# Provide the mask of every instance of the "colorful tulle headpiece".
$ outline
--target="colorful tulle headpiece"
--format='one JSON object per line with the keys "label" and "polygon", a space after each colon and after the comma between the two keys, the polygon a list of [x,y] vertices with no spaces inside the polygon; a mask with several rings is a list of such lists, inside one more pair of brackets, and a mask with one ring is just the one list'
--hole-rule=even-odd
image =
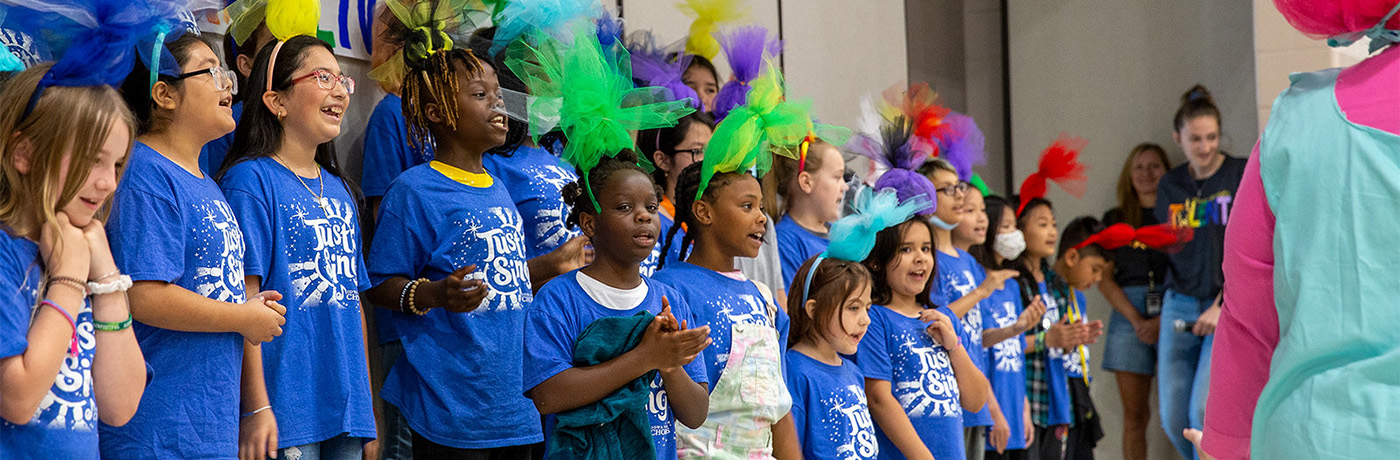
{"label": "colorful tulle headpiece", "polygon": [[720,44],[731,67],[731,80],[725,83],[719,90],[710,109],[714,113],[716,120],[722,121],[733,107],[744,103],[752,80],[758,77],[766,60],[775,57],[781,53],[782,43],[774,37],[770,38],[767,28],[756,25],[751,25],[739,28],[719,38]]}
{"label": "colorful tulle headpiece", "polygon": [[993,195],[993,194],[989,187],[981,176],[974,174],[968,182],[972,186],[978,189],[979,191],[984,197]]}
{"label": "colorful tulle headpiece", "polygon": [[[534,42],[539,46],[527,44],[507,49],[505,65],[524,81],[530,90],[528,101],[531,134],[536,138],[556,128],[561,128],[568,140],[561,158],[583,172],[585,185],[589,173],[604,156],[612,156],[633,146],[632,131],[674,126],[678,119],[694,111],[683,101],[676,101],[667,89],[656,87],[634,88],[629,55],[619,47],[619,54],[613,59],[603,51],[590,24],[582,23],[584,27],[575,27],[571,46],[543,36]],[[597,200],[589,186],[585,187],[596,208]],[[644,167],[649,170],[651,165],[643,159]]]}
{"label": "colorful tulle headpiece", "polygon": [[[547,36],[567,44],[572,38],[572,23],[578,20],[595,21],[603,14],[603,10],[597,0],[511,0],[494,15],[496,29],[490,51],[493,56],[501,53],[508,46],[519,38],[540,37]],[[542,33],[537,35],[531,34],[532,30]]]}
{"label": "colorful tulle headpiece", "polygon": [[685,48],[686,53],[701,56],[713,61],[720,51],[720,44],[714,36],[720,25],[736,22],[748,16],[748,9],[742,0],[681,0],[676,4],[680,11],[693,19],[689,32]]}
{"label": "colorful tulle headpiece", "polygon": [[806,281],[803,285],[803,300],[808,299],[814,274],[824,259],[834,259],[859,263],[868,257],[875,244],[877,234],[886,228],[900,224],[933,205],[931,196],[919,195],[902,201],[894,189],[884,189],[876,193],[870,188],[863,188],[856,195],[853,205],[854,212],[832,223],[828,234],[830,242],[827,248],[811,265],[807,273]]}
{"label": "colorful tulle headpiece", "polygon": [[809,114],[811,100],[785,101],[782,75],[769,60],[766,72],[752,82],[745,104],[735,107],[725,119],[718,124],[711,140],[706,146],[702,162],[700,183],[695,199],[700,200],[714,174],[753,170],[759,177],[771,168],[773,154],[780,154],[796,160],[800,159],[798,151],[802,142],[810,133],[830,137],[833,144],[840,145],[842,128],[813,124]]}
{"label": "colorful tulle headpiece", "polygon": [[1043,151],[1039,161],[1038,170],[1026,178],[1019,189],[1020,203],[1016,211],[1017,216],[1021,215],[1028,203],[1034,199],[1044,197],[1048,189],[1048,182],[1054,181],[1064,190],[1077,198],[1082,198],[1087,188],[1087,167],[1078,161],[1078,155],[1088,141],[1062,133],[1054,143]]}
{"label": "colorful tulle headpiece", "polygon": [[1191,240],[1193,236],[1192,228],[1184,227],[1175,227],[1170,224],[1158,224],[1134,229],[1131,225],[1124,223],[1119,223],[1110,226],[1086,239],[1072,248],[1078,250],[1095,243],[1106,250],[1112,250],[1127,246],[1143,249],[1152,249],[1173,252]]}
{"label": "colorful tulle headpiece", "polygon": [[938,155],[953,165],[957,172],[960,181],[967,182],[973,178],[972,166],[985,164],[985,137],[972,118],[966,115],[955,112],[949,112],[936,131],[935,140],[938,146]]}
{"label": "colorful tulle headpiece", "polygon": [[32,110],[45,88],[55,86],[80,86],[119,85],[132,70],[139,40],[156,32],[162,25],[169,26],[186,8],[183,0],[31,0],[20,6],[0,6],[4,11],[5,27],[44,41],[57,61],[40,81],[25,110],[25,117]]}
{"label": "colorful tulle headpiece", "polygon": [[675,60],[668,59],[672,52],[656,46],[654,38],[649,31],[642,30],[629,35],[627,48],[630,52],[633,78],[648,86],[662,87],[668,89],[676,100],[684,100],[693,107],[700,108],[699,95],[682,81],[684,73],[691,63],[691,56],[685,55]]}
{"label": "colorful tulle headpiece", "polygon": [[370,76],[378,81],[390,83],[393,87],[402,82],[406,72],[425,69],[429,60],[439,53],[451,50],[459,43],[465,43],[471,32],[481,25],[490,23],[490,16],[481,0],[387,0],[385,4],[403,27],[389,27],[385,40],[400,47],[390,58],[370,72]]}
{"label": "colorful tulle headpiece", "polygon": [[[863,100],[862,131],[847,146],[848,151],[873,159],[872,174],[878,166],[885,168],[872,185],[877,189],[893,188],[902,199],[920,195],[935,197],[937,192],[933,183],[917,170],[928,160],[938,154],[938,147],[933,138],[949,132],[943,121],[950,111],[936,104],[937,96],[926,84],[919,83],[906,89],[901,83],[882,92],[882,99],[878,103],[868,97]],[[934,206],[922,211],[922,216],[936,212],[936,200]]]}
{"label": "colorful tulle headpiece", "polygon": [[228,32],[238,44],[242,44],[252,36],[259,26],[265,24],[275,40],[284,41],[298,35],[316,35],[320,18],[320,0],[237,0],[224,10],[230,21]]}

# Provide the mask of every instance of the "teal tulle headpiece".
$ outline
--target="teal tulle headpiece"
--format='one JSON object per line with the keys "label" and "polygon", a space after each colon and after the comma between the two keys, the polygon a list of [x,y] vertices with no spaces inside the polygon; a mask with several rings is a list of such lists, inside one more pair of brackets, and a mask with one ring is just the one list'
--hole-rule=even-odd
{"label": "teal tulle headpiece", "polygon": [[813,277],[821,263],[825,259],[835,259],[859,263],[868,257],[875,244],[876,235],[886,228],[897,225],[909,219],[918,213],[932,206],[931,196],[923,195],[913,196],[901,202],[895,190],[890,188],[884,189],[877,193],[866,187],[858,193],[854,203],[854,213],[840,219],[832,224],[828,235],[830,242],[826,251],[817,258],[808,270],[806,281],[803,285],[803,300],[809,296]]}

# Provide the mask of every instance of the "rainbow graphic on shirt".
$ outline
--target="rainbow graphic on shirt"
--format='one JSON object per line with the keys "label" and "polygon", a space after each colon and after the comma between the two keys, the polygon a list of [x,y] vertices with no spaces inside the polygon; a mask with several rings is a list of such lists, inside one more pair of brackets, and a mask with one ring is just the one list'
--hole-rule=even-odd
{"label": "rainbow graphic on shirt", "polygon": [[1209,197],[1188,198],[1184,203],[1169,204],[1169,218],[1172,226],[1178,228],[1200,228],[1213,225],[1225,226],[1228,222],[1229,211],[1233,198],[1229,191],[1221,191]]}

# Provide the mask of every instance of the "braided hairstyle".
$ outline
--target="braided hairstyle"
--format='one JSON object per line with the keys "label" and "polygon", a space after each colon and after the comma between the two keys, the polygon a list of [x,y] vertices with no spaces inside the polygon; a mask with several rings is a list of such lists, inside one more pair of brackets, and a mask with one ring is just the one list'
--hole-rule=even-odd
{"label": "braided hairstyle", "polygon": [[[586,212],[597,215],[602,210],[594,208],[594,203],[589,194],[591,190],[594,195],[606,196],[610,180],[619,172],[632,170],[651,178],[646,171],[639,166],[637,153],[629,149],[625,149],[612,156],[604,156],[595,167],[587,173],[576,168],[576,173],[579,179],[564,186],[561,191],[564,201],[570,205],[571,209],[565,223],[568,228],[579,228],[580,213]],[[658,202],[662,196],[662,189],[653,182]]]}
{"label": "braided hairstyle", "polygon": [[455,131],[459,108],[455,99],[458,92],[458,64],[469,76],[484,73],[484,64],[468,49],[457,47],[446,50],[441,49],[451,43],[451,38],[443,31],[425,27],[411,29],[399,21],[387,21],[383,36],[386,42],[402,48],[404,61],[408,71],[402,83],[402,111],[407,123],[409,141],[413,147],[420,150],[432,143],[433,137],[429,127],[431,122],[425,110],[427,104],[436,103],[446,130]]}
{"label": "braided hairstyle", "polygon": [[[674,237],[683,226],[688,229],[681,242],[680,255],[679,260],[684,261],[701,228],[695,218],[693,210],[696,195],[699,190],[702,162],[696,162],[683,169],[678,178],[675,193],[675,222],[665,236],[665,242],[661,249],[661,254],[668,254]],[[713,205],[719,190],[747,176],[746,172],[735,171],[726,173],[715,172],[700,199]],[[657,266],[658,271],[664,267],[666,257],[662,257]]]}

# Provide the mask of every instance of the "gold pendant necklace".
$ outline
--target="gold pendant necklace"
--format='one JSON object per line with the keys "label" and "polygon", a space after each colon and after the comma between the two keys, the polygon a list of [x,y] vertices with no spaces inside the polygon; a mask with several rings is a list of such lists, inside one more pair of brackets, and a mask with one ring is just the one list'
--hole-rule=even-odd
{"label": "gold pendant necklace", "polygon": [[280,156],[280,154],[274,154],[277,161],[285,167],[288,171],[292,173],[310,194],[314,197],[316,202],[326,215],[329,217],[330,209],[324,194],[324,179],[319,167],[317,168],[318,172],[317,178],[319,183],[320,193],[319,195],[309,187],[301,176],[294,171]]}

